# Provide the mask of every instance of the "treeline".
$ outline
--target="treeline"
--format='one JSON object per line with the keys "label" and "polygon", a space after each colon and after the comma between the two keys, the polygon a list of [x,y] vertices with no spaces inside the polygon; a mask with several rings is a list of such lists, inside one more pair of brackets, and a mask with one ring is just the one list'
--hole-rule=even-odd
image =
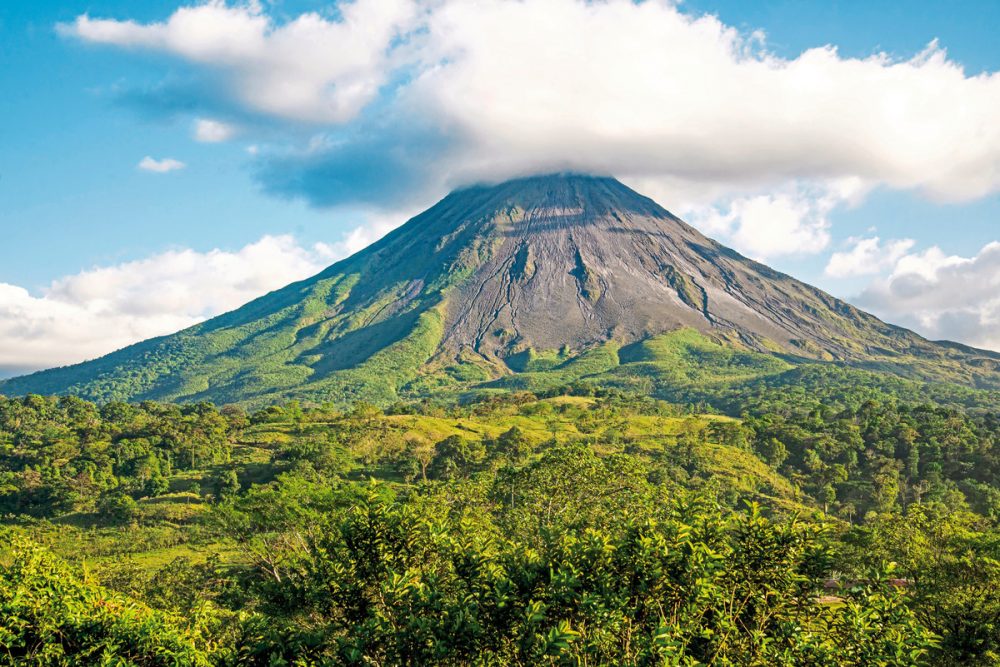
{"label": "treeline", "polygon": [[101,407],[74,397],[0,398],[0,513],[50,517],[75,511],[129,512],[129,500],[192,488],[172,488],[169,479],[178,471],[213,469],[213,476],[194,491],[203,495],[224,495],[240,488],[229,465],[234,448],[250,428],[286,425],[303,436],[278,445],[273,457],[279,468],[305,462],[333,475],[358,467],[378,476],[391,468],[405,481],[448,480],[483,469],[502,456],[526,457],[534,445],[516,426],[487,441],[455,435],[434,441],[398,433],[384,415],[415,414],[454,419],[500,419],[514,414],[540,420],[554,417],[573,424],[580,442],[635,450],[654,438],[665,445],[656,454],[660,478],[683,482],[698,471],[693,452],[700,445],[716,443],[753,453],[786,478],[818,507],[851,523],[871,512],[888,512],[933,499],[956,509],[969,509],[992,519],[1000,518],[1000,416],[888,399],[789,410],[784,399],[763,403],[740,421],[685,420],[674,433],[627,435],[631,416],[682,417],[696,408],[580,385],[563,391],[597,399],[591,403],[554,405],[526,392],[489,397],[468,405],[401,404],[384,411],[362,402],[346,413],[327,406],[302,407],[297,401],[248,414],[234,406],[109,403]]}
{"label": "treeline", "polygon": [[786,415],[823,408],[854,409],[869,400],[881,402],[891,400],[912,405],[926,404],[975,413],[996,413],[1000,408],[1000,391],[993,389],[976,389],[959,384],[910,380],[890,374],[831,364],[805,364],[780,373],[772,373],[745,380],[718,382],[679,382],[672,378],[662,381],[651,381],[642,377],[620,384],[624,387],[644,385],[643,392],[658,396],[674,403],[692,405],[702,412],[717,411],[732,415],[772,412]]}
{"label": "treeline", "polygon": [[73,397],[50,398],[32,395],[22,398],[0,398],[0,514],[22,514],[48,516],[91,508],[103,498],[108,505],[127,503],[123,497],[155,496],[168,491],[168,478],[178,470],[196,469],[210,463],[226,462],[236,435],[249,424],[246,414],[237,408],[218,409],[210,404],[176,405],[147,402],[136,405],[115,402],[101,406]]}
{"label": "treeline", "polygon": [[994,413],[971,416],[957,410],[868,400],[856,407],[837,410],[816,409],[809,413],[785,415],[767,412],[744,420],[744,426],[752,433],[753,447],[758,455],[807,492],[824,508],[851,522],[871,512],[889,512],[935,500],[955,509],[970,508],[994,520],[1000,517],[1000,418]]}
{"label": "treeline", "polygon": [[[18,398],[0,397],[0,514],[53,517],[72,512],[100,510],[101,515],[130,513],[130,500],[161,495],[169,491],[193,491],[202,495],[223,494],[234,489],[233,472],[225,470],[240,439],[250,427],[289,426],[302,437],[283,444],[274,459],[278,464],[333,456],[339,460],[320,464],[336,474],[353,465],[348,459],[357,459],[363,464],[386,464],[408,469],[420,464],[405,457],[399,436],[394,443],[382,418],[387,414],[421,414],[457,418],[501,412],[537,401],[538,397],[527,393],[488,398],[471,405],[399,404],[384,411],[362,401],[346,412],[327,405],[304,407],[296,401],[248,413],[236,406],[217,407],[209,403],[179,405],[148,402],[133,404],[114,402],[99,405],[71,396],[55,397],[29,396]],[[663,414],[679,414],[679,408],[668,404],[615,394],[613,410],[631,412],[655,410]],[[177,472],[213,469],[218,473],[207,484],[172,488],[169,481]],[[448,452],[437,454],[438,467],[450,465]],[[441,447],[467,446],[452,440]],[[353,452],[346,453],[346,445],[353,444]]]}

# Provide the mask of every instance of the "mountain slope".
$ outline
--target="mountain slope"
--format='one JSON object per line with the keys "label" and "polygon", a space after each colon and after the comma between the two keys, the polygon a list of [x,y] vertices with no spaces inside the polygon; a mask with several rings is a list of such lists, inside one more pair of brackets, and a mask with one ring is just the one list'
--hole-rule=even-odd
{"label": "mountain slope", "polygon": [[362,399],[381,403],[447,389],[508,385],[521,372],[577,379],[644,362],[641,346],[668,332],[684,329],[760,359],[776,373],[801,359],[844,363],[913,377],[991,388],[1000,387],[1000,355],[951,344],[932,343],[905,329],[889,325],[821,291],[742,256],[699,233],[656,204],[613,179],[558,174],[457,191],[368,248],[310,278],[261,297],[239,309],[173,335],[142,342],[96,360],[10,380],[0,386],[0,393],[71,393],[98,400],[169,400],[262,403],[294,397],[341,403]]}

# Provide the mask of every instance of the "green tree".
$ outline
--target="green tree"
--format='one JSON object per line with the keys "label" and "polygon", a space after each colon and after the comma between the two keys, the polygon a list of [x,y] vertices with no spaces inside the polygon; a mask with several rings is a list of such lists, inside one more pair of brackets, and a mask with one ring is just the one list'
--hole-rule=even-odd
{"label": "green tree", "polygon": [[102,520],[108,523],[121,525],[132,523],[140,518],[141,512],[137,503],[132,497],[124,493],[115,491],[103,495],[97,503],[97,511]]}
{"label": "green tree", "polygon": [[213,492],[216,499],[220,501],[239,494],[241,487],[238,476],[235,470],[227,469],[219,472],[215,477],[213,481]]}

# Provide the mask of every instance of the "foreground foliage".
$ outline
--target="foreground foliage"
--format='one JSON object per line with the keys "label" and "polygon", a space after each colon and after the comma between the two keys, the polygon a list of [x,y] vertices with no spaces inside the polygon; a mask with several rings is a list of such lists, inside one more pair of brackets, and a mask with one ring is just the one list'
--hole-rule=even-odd
{"label": "foreground foliage", "polygon": [[932,647],[931,637],[893,590],[858,588],[837,606],[819,604],[812,596],[828,563],[822,529],[793,521],[774,523],[762,517],[757,508],[727,520],[705,506],[666,503],[667,510],[643,507],[653,517],[625,517],[615,525],[588,525],[587,520],[527,530],[520,540],[505,539],[497,526],[467,510],[444,521],[432,515],[434,504],[393,502],[373,490],[325,534],[312,542],[291,566],[295,592],[293,622],[280,637],[263,635],[244,657],[266,665],[289,643],[301,648],[303,631],[309,639],[312,657],[347,664],[810,664],[914,664]]}
{"label": "foreground foliage", "polygon": [[198,666],[211,664],[212,641],[198,632],[184,627],[180,619],[169,613],[154,610],[132,599],[83,582],[71,568],[46,551],[19,539],[13,543],[11,564],[0,568],[0,654],[7,663],[46,665],[104,664],[156,666]]}
{"label": "foreground foliage", "polygon": [[576,387],[569,395],[508,394],[465,405],[400,405],[387,413],[361,403],[348,412],[293,403],[248,414],[232,407],[107,404],[99,407],[73,398],[0,399],[0,498],[7,526],[0,555],[0,659],[17,664],[254,665],[311,664],[522,664],[827,665],[996,664],[1000,642],[1000,546],[992,501],[997,426],[992,416],[947,408],[849,399],[831,409],[787,409],[778,401],[741,419],[691,413],[690,408],[632,395]]}
{"label": "foreground foliage", "polygon": [[[258,610],[243,619],[220,612],[216,621],[185,627],[170,615],[83,584],[51,556],[30,546],[16,546],[14,564],[0,571],[1,646],[10,655],[38,665],[121,659],[127,664],[457,664],[859,664],[908,665],[920,660],[933,647],[933,638],[904,603],[901,593],[882,583],[854,588],[837,605],[823,604],[813,596],[830,564],[824,529],[794,520],[771,522],[756,509],[727,518],[703,503],[669,502],[638,506],[647,514],[615,523],[577,519],[541,527],[523,527],[522,539],[506,539],[496,523],[469,506],[440,519],[441,499],[419,496],[401,503],[373,486],[359,502],[295,547],[277,549],[274,569],[246,583]],[[223,620],[235,626],[219,634],[231,644],[202,634]],[[511,518],[500,509],[499,522]]]}

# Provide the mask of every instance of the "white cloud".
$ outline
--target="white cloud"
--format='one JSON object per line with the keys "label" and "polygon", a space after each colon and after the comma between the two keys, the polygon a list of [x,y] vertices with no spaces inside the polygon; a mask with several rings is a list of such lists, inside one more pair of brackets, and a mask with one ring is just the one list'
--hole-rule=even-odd
{"label": "white cloud", "polygon": [[362,0],[340,3],[338,19],[309,12],[287,22],[274,21],[255,3],[231,6],[218,0],[177,10],[164,22],[147,24],[82,16],[60,30],[91,42],[162,51],[220,73],[234,99],[252,111],[289,119],[341,124],[356,118],[385,89],[387,106],[400,123],[419,116],[455,141],[446,159],[429,165],[450,181],[568,168],[627,176],[658,176],[688,182],[764,186],[789,180],[854,178],[951,200],[977,198],[1000,188],[1000,75],[969,76],[935,44],[907,61],[879,55],[863,59],[841,57],[834,47],[822,46],[788,59],[770,54],[760,33],[743,34],[711,16],[694,16],[671,1],[595,0]]}
{"label": "white cloud", "polygon": [[986,245],[973,257],[948,256],[935,246],[921,253],[908,254],[900,258],[892,272],[887,278],[876,280],[856,300],[859,306],[868,308],[885,319],[913,328],[927,337],[953,340],[1000,351],[1000,242],[995,241]]}
{"label": "white cloud", "polygon": [[693,18],[668,2],[588,1],[513,2],[494,0],[481,2],[447,2],[429,16],[428,60],[433,63],[414,84],[409,96],[431,116],[446,119],[471,141],[467,167],[490,172],[507,168],[570,166],[619,174],[662,174],[691,181],[762,184],[794,178],[835,179],[848,177],[923,191],[949,200],[975,197],[1000,188],[1000,128],[993,121],[1000,109],[1000,75],[969,77],[936,46],[908,61],[896,62],[883,55],[862,60],[840,57],[833,47],[812,49],[793,59],[782,59],[754,48],[754,42],[711,17]]}
{"label": "white cloud", "polygon": [[316,13],[307,13],[278,26],[263,13],[258,2],[228,7],[225,2],[216,0],[176,10],[165,22],[148,24],[79,16],[72,24],[59,26],[60,31],[91,42],[167,52],[224,74],[232,95],[251,109],[280,117],[317,122],[342,122],[351,118],[375,97],[393,69],[388,57],[392,41],[396,39],[402,26],[411,26],[416,7],[412,0],[361,0],[340,5],[341,20],[328,20]]}
{"label": "white cloud", "polygon": [[146,156],[136,165],[139,169],[156,173],[165,173],[182,169],[187,166],[184,162],[171,158],[164,158],[159,160],[155,159],[150,156]]}
{"label": "white cloud", "polygon": [[883,246],[879,236],[867,238],[850,238],[847,242],[854,245],[850,250],[833,253],[825,269],[825,274],[830,277],[841,278],[878,274],[897,265],[898,261],[907,254],[916,242],[911,239],[888,240]]}
{"label": "white cloud", "polygon": [[344,234],[341,240],[332,244],[317,244],[327,255],[338,258],[349,256],[367,247],[414,216],[416,211],[408,213],[394,213],[386,214],[370,213],[365,223],[355,227]]}
{"label": "white cloud", "polygon": [[0,283],[0,371],[18,372],[79,362],[154,336],[171,333],[237,307],[269,291],[314,274],[346,253],[346,247],[321,245],[305,248],[289,236],[267,236],[234,252],[219,250],[197,252],[189,249],[169,251],[148,258],[107,267],[95,268],[56,280],[36,296],[18,285]]}
{"label": "white cloud", "polygon": [[771,193],[760,193],[730,198],[715,206],[694,206],[681,210],[686,218],[707,234],[723,240],[750,257],[761,260],[783,255],[808,254],[820,252],[829,245],[830,239],[828,215],[837,206],[851,204],[858,191],[847,183],[831,182],[824,188],[796,186]]}
{"label": "white cloud", "polygon": [[[361,202],[385,196],[386,188],[366,182],[361,189],[351,179],[392,179],[394,188],[442,189],[477,179],[497,179],[530,172],[572,169],[621,176],[754,258],[823,251],[830,243],[830,211],[854,204],[875,186],[912,190],[939,200],[970,200],[1000,191],[1000,73],[969,75],[935,42],[911,58],[843,58],[835,47],[820,45],[788,59],[769,52],[764,34],[742,33],[712,16],[699,16],[668,0],[361,0],[339,3],[337,15],[307,13],[284,22],[271,17],[259,3],[231,4],[214,0],[180,9],[158,24],[81,16],[60,30],[89,42],[160,51],[202,67],[223,83],[222,92],[251,113],[336,127],[328,153],[350,157],[331,167],[315,150],[304,151],[304,178],[295,173],[270,190],[328,205],[349,197]],[[884,271],[896,261],[899,275],[939,276],[931,251],[911,256],[907,240],[881,241],[873,236],[831,256],[826,274],[838,278]],[[400,140],[370,141],[388,126],[409,128]],[[316,196],[320,188],[337,189],[329,197]],[[379,114],[373,121],[365,116],[370,105]],[[400,177],[405,170],[421,172],[415,178]],[[369,238],[358,230],[355,245]]]}
{"label": "white cloud", "polygon": [[223,122],[205,118],[200,118],[195,120],[194,129],[194,137],[196,141],[206,143],[217,143],[227,141],[235,136],[236,132],[236,128],[229,124]]}

